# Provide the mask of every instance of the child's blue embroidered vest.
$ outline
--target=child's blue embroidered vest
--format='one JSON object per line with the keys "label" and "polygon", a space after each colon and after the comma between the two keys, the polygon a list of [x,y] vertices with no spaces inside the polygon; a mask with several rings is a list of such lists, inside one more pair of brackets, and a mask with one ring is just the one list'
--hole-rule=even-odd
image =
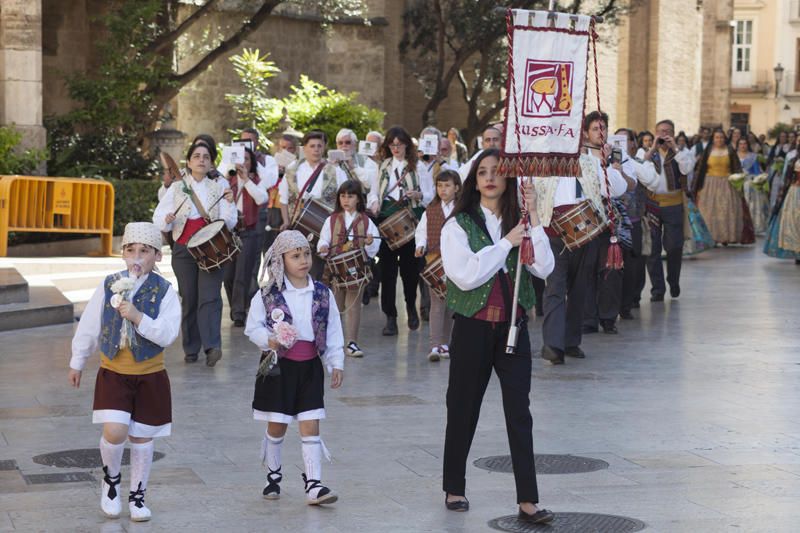
{"label": "child's blue embroidered vest", "polygon": [[[320,356],[325,353],[327,346],[327,328],[329,309],[329,299],[330,293],[328,287],[314,280],[312,311],[312,327],[314,334],[317,351]],[[260,289],[266,313],[266,323],[272,329],[276,323],[271,316],[272,310],[279,309],[284,313],[284,321],[292,325],[292,318],[291,313],[282,293],[275,284],[271,284],[268,292],[265,288]],[[281,356],[287,351],[282,347],[278,351]]]}
{"label": "child's blue embroidered vest", "polygon": [[[102,316],[100,343],[100,349],[104,355],[110,359],[115,357],[120,347],[121,331],[123,320],[118,311],[111,306],[110,300],[113,295],[111,288],[112,284],[122,277],[128,277],[127,271],[110,275],[104,280],[105,295]],[[160,305],[170,285],[168,281],[151,271],[148,276],[133,298],[132,302],[137,309],[144,314],[154,319],[158,316]],[[138,362],[147,360],[162,352],[164,348],[146,339],[136,332],[136,341],[131,348],[134,358]]]}

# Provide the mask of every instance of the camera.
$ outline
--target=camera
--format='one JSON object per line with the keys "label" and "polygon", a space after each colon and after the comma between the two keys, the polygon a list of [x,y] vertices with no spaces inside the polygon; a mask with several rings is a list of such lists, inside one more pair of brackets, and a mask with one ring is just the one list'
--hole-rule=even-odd
{"label": "camera", "polygon": [[228,175],[229,177],[233,177],[237,175],[237,171],[234,169],[229,169],[228,171]]}
{"label": "camera", "polygon": [[657,145],[662,145],[666,142],[665,139],[661,138],[658,138],[657,141]]}

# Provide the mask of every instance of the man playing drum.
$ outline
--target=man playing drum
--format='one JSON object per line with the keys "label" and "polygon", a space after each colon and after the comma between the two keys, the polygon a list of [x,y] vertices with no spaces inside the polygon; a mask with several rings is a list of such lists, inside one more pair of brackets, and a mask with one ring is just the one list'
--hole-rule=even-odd
{"label": "man playing drum", "polygon": [[[318,235],[326,218],[332,211],[336,204],[336,194],[339,186],[348,179],[346,173],[336,165],[328,163],[324,158],[327,139],[324,131],[312,130],[305,134],[301,142],[305,160],[291,164],[286,170],[284,177],[279,186],[279,195],[283,222],[280,230],[286,230],[293,224],[303,208],[311,201],[326,209],[325,213],[313,219],[318,222],[318,230],[309,232]],[[310,274],[315,280],[319,280],[325,263],[315,254]],[[307,225],[300,229],[307,235]]]}
{"label": "man playing drum", "polygon": [[[601,159],[588,154],[581,154],[580,159],[582,177],[554,177],[538,178],[534,180],[537,193],[537,209],[555,257],[555,267],[547,279],[544,297],[543,347],[541,357],[553,364],[563,364],[565,355],[583,359],[586,354],[580,349],[583,312],[587,282],[593,273],[591,266],[595,264],[597,249],[596,243],[591,240],[599,235],[606,220],[602,200],[608,193]],[[568,248],[551,223],[560,219],[566,214],[584,202],[588,202],[586,214],[594,214],[600,224],[591,227],[598,231],[593,235],[577,235],[582,240],[589,241],[578,247]],[[612,168],[607,168],[611,197],[618,197],[624,193],[628,185],[620,173]],[[582,128],[587,131],[597,122],[605,133],[608,121],[606,114],[595,111],[586,115]],[[604,143],[603,157],[610,155],[610,147]]]}

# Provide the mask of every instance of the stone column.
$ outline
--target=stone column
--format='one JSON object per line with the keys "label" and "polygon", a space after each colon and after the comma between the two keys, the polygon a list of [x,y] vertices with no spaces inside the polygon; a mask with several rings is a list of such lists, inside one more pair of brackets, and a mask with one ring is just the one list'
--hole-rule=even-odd
{"label": "stone column", "polygon": [[703,11],[702,76],[700,108],[700,124],[713,126],[720,125],[726,126],[730,123],[732,40],[732,30],[730,23],[733,17],[733,0],[704,1]]}
{"label": "stone column", "polygon": [[46,144],[46,132],[43,126],[42,75],[42,0],[0,0],[0,125],[14,124],[17,130],[23,134],[22,148],[44,148]]}

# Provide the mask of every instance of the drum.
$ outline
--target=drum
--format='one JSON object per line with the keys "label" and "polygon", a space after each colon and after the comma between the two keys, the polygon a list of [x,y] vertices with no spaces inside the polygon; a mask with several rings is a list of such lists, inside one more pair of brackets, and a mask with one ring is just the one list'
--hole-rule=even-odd
{"label": "drum", "polygon": [[291,229],[297,230],[307,236],[310,234],[319,239],[325,220],[331,215],[332,210],[324,204],[314,199],[310,199],[305,204],[301,210],[297,212],[291,225]]}
{"label": "drum", "polygon": [[332,282],[335,288],[347,289],[348,288],[354,288],[367,283],[372,280],[372,272],[368,265],[368,259],[364,249],[355,249],[336,255],[327,260],[328,267],[333,277]]}
{"label": "drum", "polygon": [[214,220],[199,230],[188,240],[187,249],[197,262],[200,269],[208,273],[221,267],[226,263],[234,259],[241,249],[241,242],[238,236],[231,232],[227,227],[224,220]]}
{"label": "drum", "polygon": [[426,265],[421,274],[423,281],[429,286],[431,291],[442,300],[446,300],[446,281],[441,254],[432,252],[426,260]]}
{"label": "drum", "polygon": [[581,247],[595,238],[607,228],[608,222],[604,221],[599,213],[587,199],[572,208],[556,216],[555,213],[550,226],[556,231],[568,250],[572,251]]}
{"label": "drum", "polygon": [[385,219],[379,226],[380,233],[391,250],[396,250],[412,240],[414,238],[414,234],[417,223],[416,216],[410,208],[404,207]]}

